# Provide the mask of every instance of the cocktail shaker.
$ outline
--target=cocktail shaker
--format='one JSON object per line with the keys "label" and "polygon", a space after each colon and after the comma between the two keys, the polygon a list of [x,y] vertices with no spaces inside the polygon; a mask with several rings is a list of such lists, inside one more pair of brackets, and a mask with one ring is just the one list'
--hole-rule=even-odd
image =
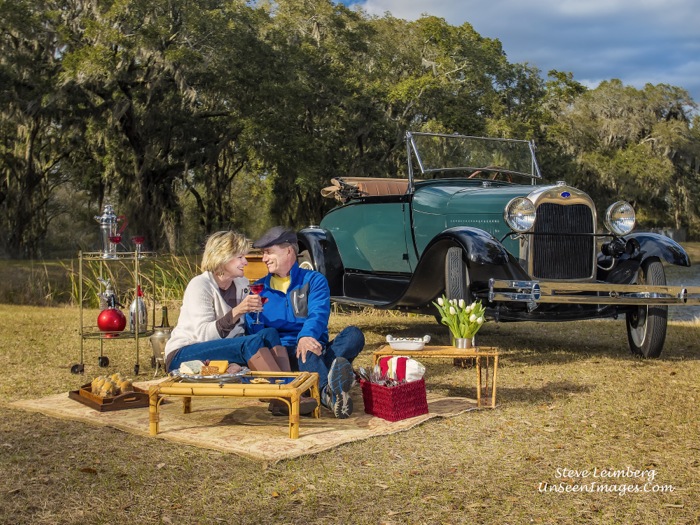
{"label": "cocktail shaker", "polygon": [[95,220],[100,224],[100,235],[102,246],[102,258],[112,259],[117,258],[116,251],[116,245],[110,241],[110,237],[113,237],[117,232],[117,224],[118,218],[113,209],[112,205],[105,204],[102,216],[94,216]]}

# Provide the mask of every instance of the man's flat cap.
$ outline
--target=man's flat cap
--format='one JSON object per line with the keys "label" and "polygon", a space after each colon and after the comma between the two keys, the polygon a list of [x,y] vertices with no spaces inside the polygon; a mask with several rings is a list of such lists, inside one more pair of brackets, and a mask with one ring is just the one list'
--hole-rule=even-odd
{"label": "man's flat cap", "polygon": [[280,226],[276,226],[266,231],[262,237],[253,243],[253,248],[263,249],[271,246],[283,244],[297,244],[297,235],[293,230]]}

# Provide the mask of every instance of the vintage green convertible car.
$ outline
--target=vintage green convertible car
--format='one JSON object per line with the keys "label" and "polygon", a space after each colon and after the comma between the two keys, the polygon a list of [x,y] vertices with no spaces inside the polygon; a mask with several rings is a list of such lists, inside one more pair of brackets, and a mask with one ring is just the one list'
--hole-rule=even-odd
{"label": "vintage green convertible car", "polygon": [[600,228],[594,202],[587,194],[562,182],[543,184],[532,143],[525,141],[410,132],[405,135],[408,160],[407,178],[337,178],[322,192],[341,203],[325,215],[319,226],[311,226],[298,232],[301,264],[320,271],[328,278],[333,302],[436,314],[432,302],[444,292],[449,298],[481,299],[490,317],[498,321],[564,321],[625,316],[630,350],[645,357],[658,357],[663,349],[667,324],[667,305],[700,304],[700,288],[667,287],[663,263],[690,266],[689,256],[679,244],[664,236],[646,232],[633,232],[636,216],[631,205],[623,201],[612,203],[604,214],[604,232]]}

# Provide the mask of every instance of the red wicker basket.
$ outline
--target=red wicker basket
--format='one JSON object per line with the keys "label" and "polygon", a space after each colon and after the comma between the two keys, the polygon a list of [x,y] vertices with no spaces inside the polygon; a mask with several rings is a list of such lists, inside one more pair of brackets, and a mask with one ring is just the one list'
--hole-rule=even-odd
{"label": "red wicker basket", "polygon": [[360,384],[363,396],[365,412],[392,422],[428,413],[428,408],[426,395],[425,380],[419,380],[392,387],[383,386],[360,379]]}

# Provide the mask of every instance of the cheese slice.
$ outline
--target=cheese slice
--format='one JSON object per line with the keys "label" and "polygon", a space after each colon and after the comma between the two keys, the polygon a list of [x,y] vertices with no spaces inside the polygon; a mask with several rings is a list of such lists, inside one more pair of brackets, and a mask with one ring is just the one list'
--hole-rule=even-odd
{"label": "cheese slice", "polygon": [[210,367],[218,367],[219,373],[220,374],[224,374],[229,366],[229,362],[226,360],[212,360],[208,363]]}
{"label": "cheese slice", "polygon": [[204,362],[197,360],[192,360],[194,361],[189,361],[181,363],[179,369],[181,374],[196,375],[200,373]]}

